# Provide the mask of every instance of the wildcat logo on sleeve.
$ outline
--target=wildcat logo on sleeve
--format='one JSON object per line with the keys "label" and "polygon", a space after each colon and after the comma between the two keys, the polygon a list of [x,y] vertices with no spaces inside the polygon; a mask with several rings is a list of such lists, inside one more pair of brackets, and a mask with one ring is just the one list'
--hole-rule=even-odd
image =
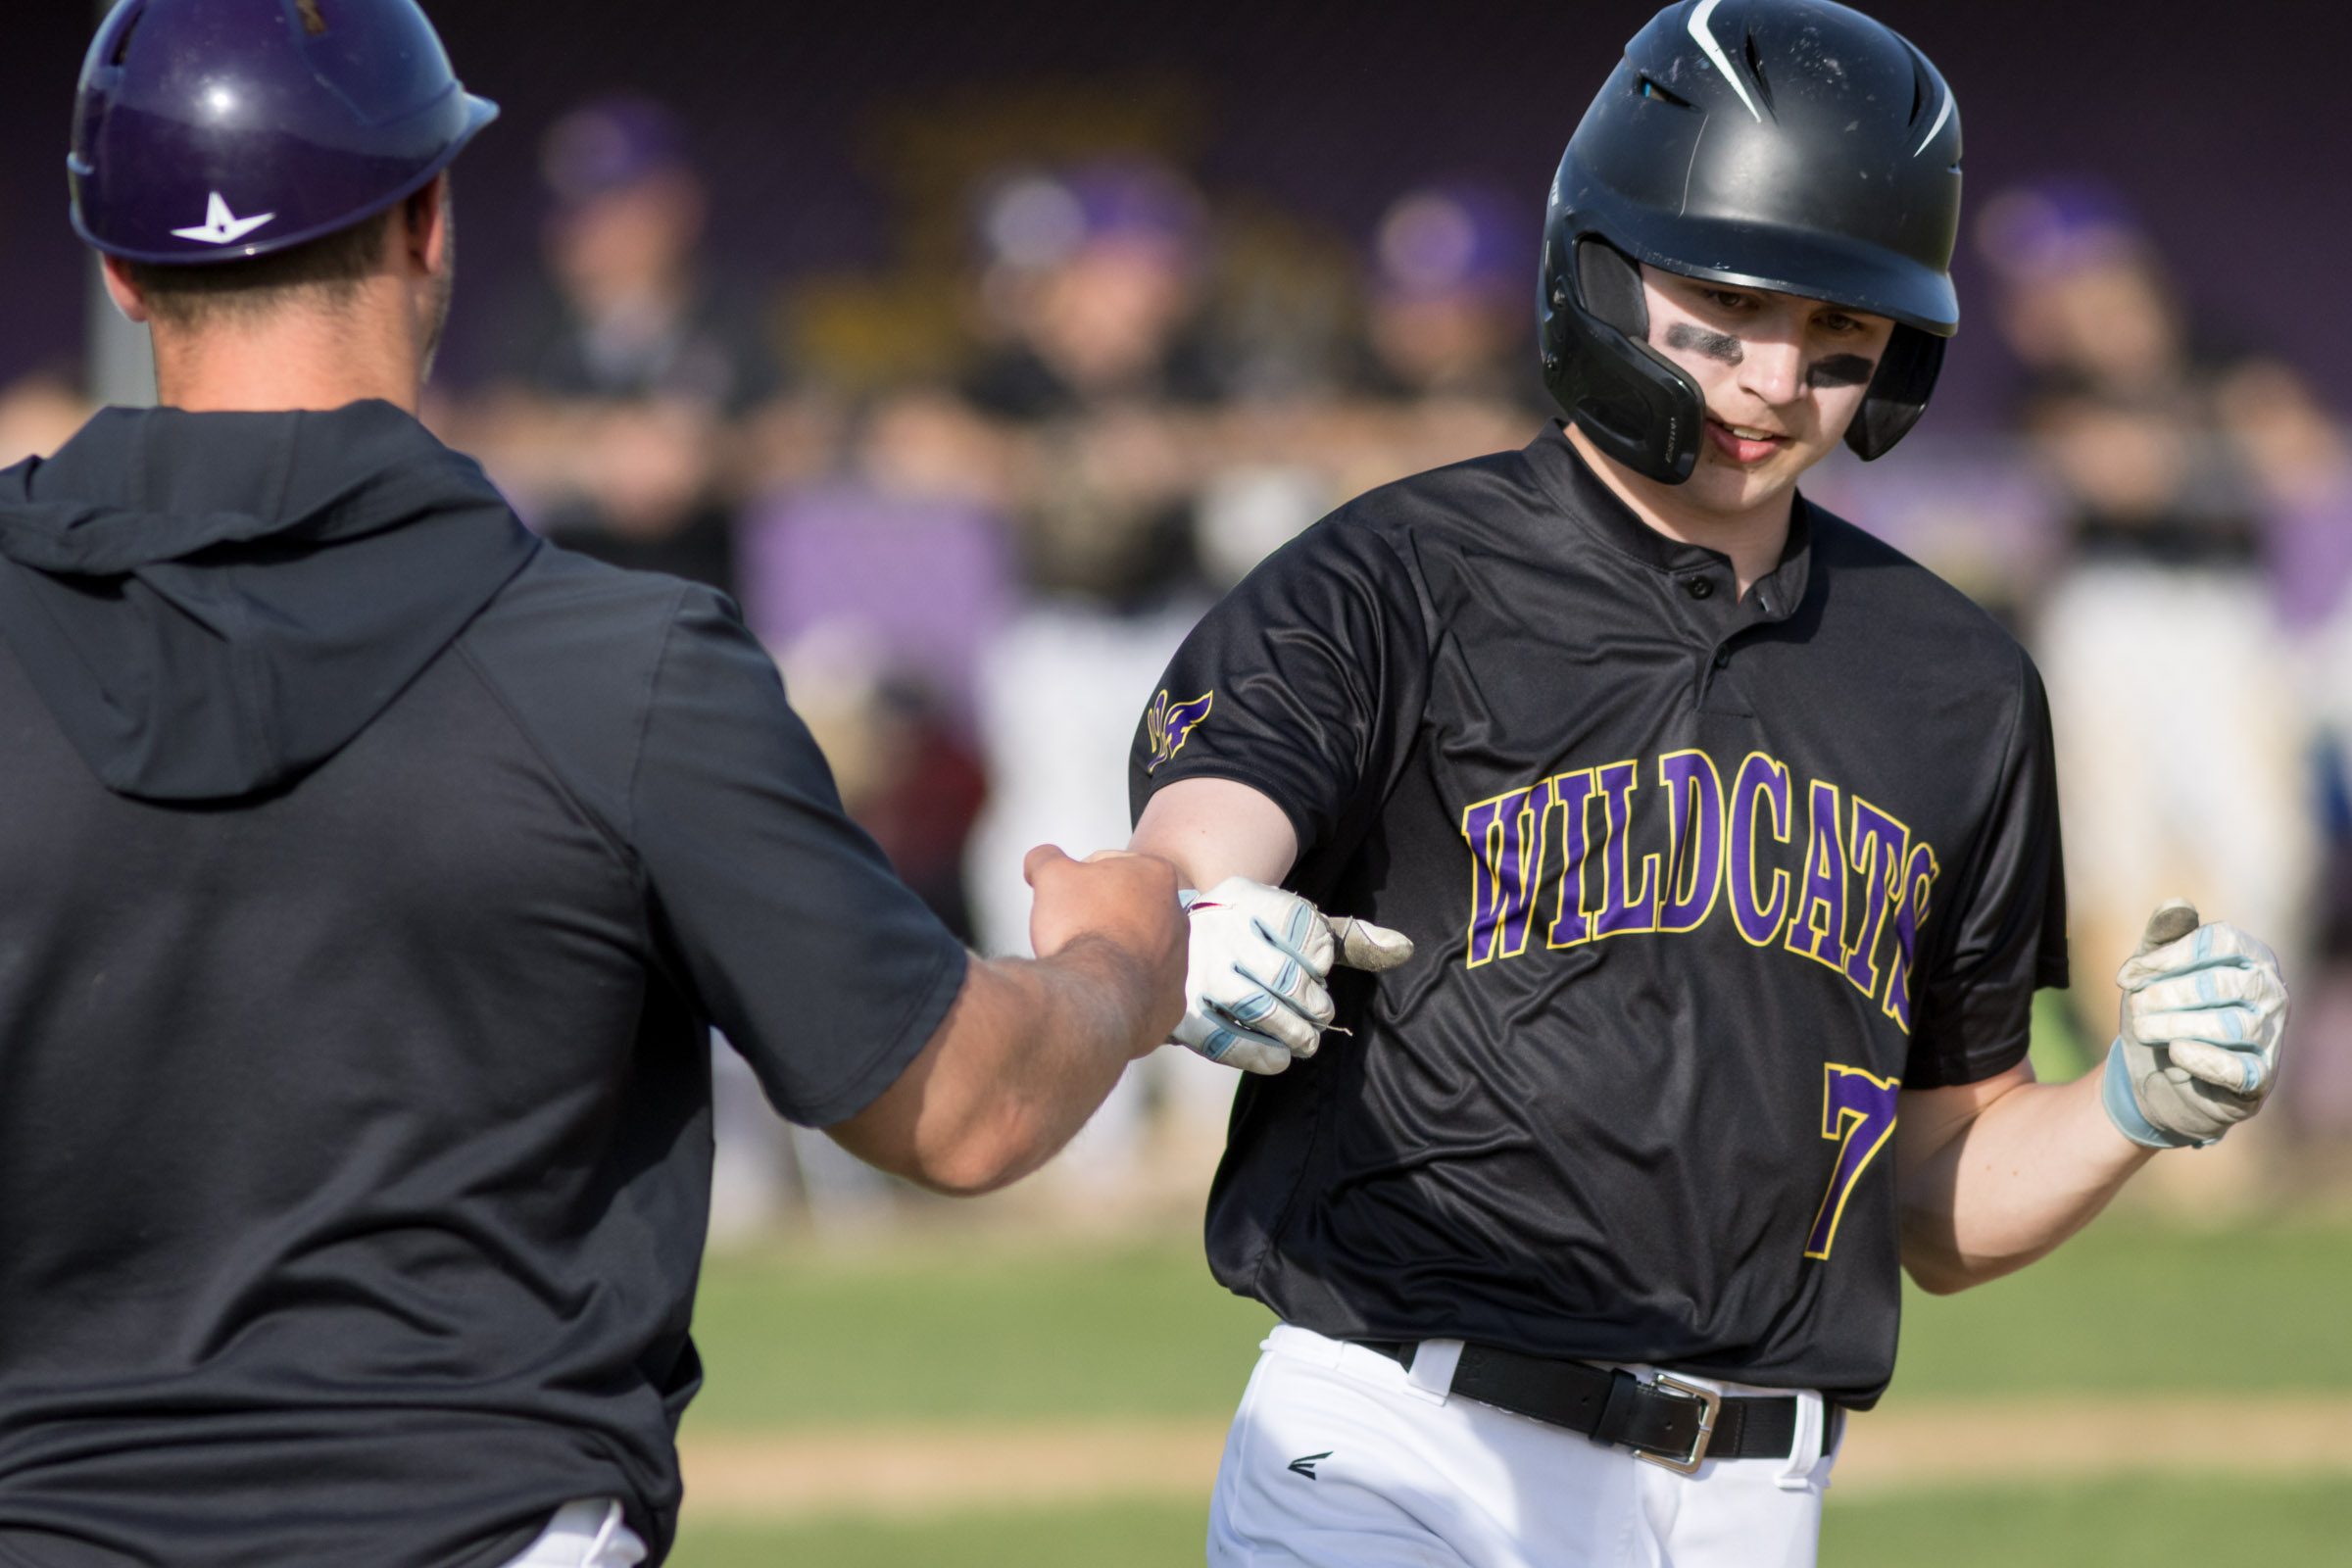
{"label": "wildcat logo on sleeve", "polygon": [[1170,760],[1183,747],[1192,732],[1208,716],[1214,698],[1214,691],[1188,702],[1172,703],[1168,692],[1163,689],[1157,695],[1147,715],[1147,723],[1152,745],[1151,760],[1147,765],[1147,772],[1155,772],[1158,766]]}

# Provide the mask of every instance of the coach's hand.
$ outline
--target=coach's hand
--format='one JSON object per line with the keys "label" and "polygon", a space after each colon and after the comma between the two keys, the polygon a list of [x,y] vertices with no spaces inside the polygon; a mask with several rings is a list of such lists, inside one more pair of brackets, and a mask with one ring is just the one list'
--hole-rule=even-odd
{"label": "coach's hand", "polygon": [[1205,893],[1181,893],[1191,923],[1186,994],[1187,1010],[1172,1039],[1213,1060],[1260,1074],[1280,1073],[1295,1059],[1312,1056],[1336,1010],[1324,982],[1335,963],[1371,971],[1390,969],[1411,957],[1414,945],[1401,933],[1349,917],[1329,917],[1295,894],[1236,876]]}
{"label": "coach's hand", "polygon": [[1188,932],[1179,912],[1175,868],[1154,857],[1103,851],[1077,862],[1053,846],[1039,846],[1026,857],[1024,871],[1035,893],[1031,920],[1032,949],[1039,958],[1073,961],[1084,953],[1114,961],[1125,971],[1120,990],[1131,996],[1137,1009],[1138,1052],[1148,1052],[1166,1036],[1167,1019],[1176,1013]]}
{"label": "coach's hand", "polygon": [[2137,953],[2122,966],[2116,979],[2123,992],[2119,1032],[2107,1061],[2101,1094],[2109,1116],[2128,1139],[2151,1148],[2202,1147],[2217,1141],[2233,1125],[2258,1111],[2275,1084],[2289,1001],[2277,958],[2263,943],[2230,924],[2199,925],[2196,910],[2184,901],[2173,900],[2154,911]]}

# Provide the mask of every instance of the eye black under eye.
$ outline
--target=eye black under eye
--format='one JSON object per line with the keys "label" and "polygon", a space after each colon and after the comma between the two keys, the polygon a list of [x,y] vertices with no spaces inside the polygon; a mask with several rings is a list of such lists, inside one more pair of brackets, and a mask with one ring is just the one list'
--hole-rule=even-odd
{"label": "eye black under eye", "polygon": [[1864,356],[1852,354],[1838,354],[1826,357],[1813,363],[1807,373],[1808,384],[1817,388],[1831,388],[1868,384],[1876,376],[1876,362]]}

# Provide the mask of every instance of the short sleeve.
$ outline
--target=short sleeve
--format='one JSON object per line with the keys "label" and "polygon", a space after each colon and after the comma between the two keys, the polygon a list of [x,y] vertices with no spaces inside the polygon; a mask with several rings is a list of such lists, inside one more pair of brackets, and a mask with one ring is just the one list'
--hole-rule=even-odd
{"label": "short sleeve", "polygon": [[1424,620],[1413,580],[1392,544],[1367,528],[1348,524],[1344,513],[1313,527],[1265,561],[1203,619],[1174,657],[1139,726],[1129,759],[1131,805],[1137,818],[1153,793],[1180,778],[1222,778],[1250,785],[1281,806],[1298,833],[1302,860],[1362,833],[1400,766],[1422,712],[1429,662]]}
{"label": "short sleeve", "polygon": [[1938,927],[1903,1082],[1908,1089],[1930,1089],[1980,1082],[2012,1068],[2028,1054],[2034,991],[2068,986],[2067,916],[2054,750],[2048,707],[2039,675],[2021,649],[2019,701],[1982,830],[1943,909],[1929,908]]}
{"label": "short sleeve", "polygon": [[630,795],[631,833],[657,906],[704,1009],[756,1069],[775,1106],[792,1121],[826,1127],[856,1115],[892,1084],[927,1044],[960,990],[968,957],[963,947],[897,876],[875,842],[846,816],[823,755],[791,708],[772,662],[724,602],[699,590],[689,595],[670,629],[656,674]]}

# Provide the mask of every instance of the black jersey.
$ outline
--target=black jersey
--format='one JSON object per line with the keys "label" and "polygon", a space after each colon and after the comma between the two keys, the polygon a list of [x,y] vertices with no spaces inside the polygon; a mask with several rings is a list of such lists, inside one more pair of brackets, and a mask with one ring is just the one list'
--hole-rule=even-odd
{"label": "black jersey", "polygon": [[831,1125],[873,1102],[919,1053],[959,991],[966,956],[842,813],[828,771],[760,646],[712,591],[608,567],[531,540],[476,467],[383,403],[319,414],[104,413],[54,460],[0,473],[0,1563],[484,1568],[510,1560],[567,1499],[612,1495],[662,1558],[681,1497],[672,1430],[701,1378],[688,1328],[707,1217],[711,1151],[709,1026],[718,1022],[793,1119]]}
{"label": "black jersey", "polygon": [[2017,643],[1950,587],[1872,537],[1800,500],[1783,563],[1742,598],[1726,558],[1649,530],[1590,471],[1556,426],[1526,449],[1409,478],[1351,503],[1274,556],[1209,615],[1175,659],[1135,743],[1134,802],[1182,777],[1237,779],[1283,807],[1302,847],[1289,885],[1325,907],[1402,928],[1419,946],[1413,961],[1380,977],[1338,972],[1339,1035],[1280,1077],[1244,1079],[1209,1209],[1209,1254],[1218,1279],[1298,1324],[1344,1339],[1459,1338],[1543,1354],[1642,1362],[1871,1402],[1891,1374],[1899,1302],[1891,1137],[1898,1089],[1959,1085],[2006,1071],[2026,1054],[2032,991],[2065,983],[2063,889],[2048,721],[2037,675]]}

